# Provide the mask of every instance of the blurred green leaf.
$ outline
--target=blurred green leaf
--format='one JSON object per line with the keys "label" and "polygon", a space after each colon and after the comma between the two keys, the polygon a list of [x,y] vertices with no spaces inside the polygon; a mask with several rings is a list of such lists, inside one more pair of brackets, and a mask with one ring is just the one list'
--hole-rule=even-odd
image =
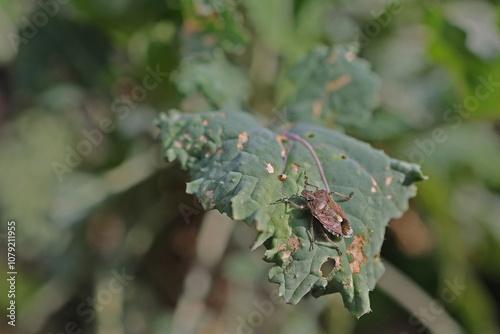
{"label": "blurred green leaf", "polygon": [[[310,152],[302,145],[297,142],[289,154],[287,166],[283,166],[284,161],[278,135],[263,127],[251,116],[242,112],[227,111],[202,114],[184,115],[174,112],[158,121],[164,157],[169,161],[178,160],[183,168],[190,170],[191,182],[187,184],[187,192],[195,194],[207,210],[216,209],[235,220],[242,219],[248,224],[255,222],[259,234],[253,248],[264,244],[267,249],[264,260],[276,263],[269,273],[270,281],[280,284],[280,293],[288,303],[296,304],[311,289],[315,297],[334,292],[340,292],[348,309],[358,317],[370,311],[368,292],[373,289],[384,270],[379,255],[388,221],[392,218],[401,216],[408,206],[407,200],[416,194],[416,186],[409,184],[423,177],[417,166],[392,159],[382,152],[343,134],[312,125],[298,125],[290,131],[310,141],[325,168],[326,178],[335,190],[347,194],[354,190],[354,197],[348,202],[339,202],[349,218],[355,233],[353,238],[337,240],[342,256],[327,242],[321,242],[311,251],[309,234],[310,214],[303,210],[292,209],[283,203],[275,203],[281,196],[281,183],[277,177],[284,168],[289,176],[284,183],[284,196],[297,195],[303,187],[303,174],[306,170],[312,183],[320,185],[319,172]],[[330,259],[335,259],[334,273],[322,278],[321,266]]]}
{"label": "blurred green leaf", "polygon": [[240,109],[244,107],[248,101],[250,93],[250,82],[244,73],[237,67],[233,65],[227,60],[223,54],[216,52],[214,56],[209,55],[205,53],[186,58],[182,61],[176,76],[176,84],[179,90],[191,99],[196,93],[202,94],[206,101],[205,108],[214,109]]}
{"label": "blurred green leaf", "polygon": [[471,112],[471,118],[498,118],[500,114],[498,107],[500,100],[500,96],[497,92],[500,85],[500,59],[496,59],[485,61],[475,54],[470,51],[467,47],[467,33],[460,28],[449,22],[444,13],[438,9],[427,11],[426,21],[433,33],[429,43],[429,52],[431,57],[449,71],[458,97],[453,103],[457,102]]}
{"label": "blurred green leaf", "polygon": [[372,112],[379,104],[378,93],[379,79],[371,70],[368,63],[364,60],[358,58],[353,50],[347,47],[340,46],[335,48],[318,47],[313,50],[291,70],[289,77],[295,84],[295,91],[288,103],[292,120],[297,121],[313,121],[323,124],[340,124],[345,126],[360,127],[367,125],[371,118]]}

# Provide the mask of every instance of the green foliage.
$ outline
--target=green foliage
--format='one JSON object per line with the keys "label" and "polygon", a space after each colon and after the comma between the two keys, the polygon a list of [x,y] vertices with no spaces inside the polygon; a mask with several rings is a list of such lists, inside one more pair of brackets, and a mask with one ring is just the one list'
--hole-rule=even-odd
{"label": "green foliage", "polygon": [[186,59],[181,62],[176,79],[176,84],[179,90],[186,96],[192,96],[196,94],[202,95],[209,110],[216,108],[239,109],[243,108],[246,104],[248,100],[250,91],[250,84],[247,78],[239,68],[233,65],[218,51],[214,56],[207,54],[199,54]]}
{"label": "green foliage", "polygon": [[303,121],[314,121],[319,123],[331,125],[336,124],[361,127],[366,126],[371,118],[371,112],[379,105],[378,91],[379,81],[377,77],[370,69],[369,65],[365,60],[358,58],[353,50],[342,46],[334,48],[318,47],[313,50],[291,70],[289,77],[295,84],[295,91],[289,102],[292,120]]}
{"label": "green foliage", "polygon": [[[343,134],[314,125],[298,125],[290,130],[312,144],[325,171],[330,188],[343,193],[354,192],[354,197],[348,202],[339,201],[350,221],[355,234],[353,238],[338,240],[342,256],[324,240],[311,250],[309,231],[310,214],[275,201],[282,197],[299,194],[303,186],[303,177],[305,170],[314,184],[322,185],[318,167],[310,152],[303,145],[296,143],[289,153],[287,165],[283,167],[284,159],[281,135],[263,127],[251,116],[243,112],[226,111],[189,115],[172,112],[158,121],[164,157],[169,161],[178,160],[183,168],[189,169],[192,181],[187,185],[187,192],[196,195],[206,210],[216,209],[233,219],[255,224],[259,234],[253,249],[263,244],[267,247],[265,260],[276,264],[269,272],[270,281],[280,284],[280,292],[286,302],[295,304],[311,289],[315,297],[334,292],[340,292],[348,309],[358,317],[370,311],[368,292],[373,289],[384,270],[380,258],[380,251],[389,219],[401,216],[408,206],[407,200],[415,195],[416,189],[412,182],[424,179],[417,166],[391,159],[382,152]],[[321,266],[330,259],[335,259],[334,273],[327,275],[321,271]],[[288,175],[281,195],[281,185],[278,175],[283,171]]]}
{"label": "green foliage", "polygon": [[[0,103],[2,139],[0,143],[0,215],[3,221],[17,220],[17,244],[31,246],[16,248],[18,303],[26,310],[48,309],[52,312],[23,312],[17,324],[19,332],[62,332],[69,320],[77,322],[82,332],[103,332],[126,327],[130,332],[181,333],[184,320],[195,331],[239,332],[265,304],[275,306],[252,331],[267,333],[365,333],[399,331],[499,333],[497,317],[500,295],[492,287],[500,281],[500,232],[498,224],[500,201],[500,138],[498,128],[500,97],[500,61],[499,4],[491,1],[379,2],[311,0],[233,0],[185,1],[77,0],[67,1],[0,1],[0,64]],[[343,305],[341,294],[356,315],[367,309],[367,292],[382,270],[379,259],[367,259],[359,274],[349,275],[355,238],[336,240],[343,253],[340,258],[315,224],[316,247],[309,252],[309,211],[273,201],[283,196],[300,194],[306,170],[311,182],[325,189],[316,162],[302,143],[279,139],[286,150],[293,144],[286,165],[276,138],[281,129],[292,130],[313,146],[323,166],[331,189],[354,197],[348,202],[334,195],[353,224],[356,235],[365,235],[370,223],[358,217],[363,206],[374,215],[377,233],[383,233],[387,217],[400,215],[407,203],[407,199],[385,199],[369,192],[365,173],[353,178],[352,152],[339,159],[340,144],[349,142],[346,153],[360,142],[324,127],[346,132],[400,159],[420,164],[429,180],[418,185],[418,194],[403,217],[390,223],[381,254],[386,273],[369,296],[372,315],[356,320]],[[183,111],[160,122],[174,139],[167,154],[183,163],[193,176],[187,190],[199,194],[208,209],[215,206],[254,225],[226,224],[216,213],[205,215],[185,190],[185,176],[176,164],[160,163],[151,123],[164,110],[173,108]],[[119,311],[105,323],[75,314],[75,306],[100,296],[110,268],[124,267],[138,277],[125,288],[128,302],[115,297],[107,307]],[[367,147],[367,160],[378,156],[391,169],[374,178],[383,180],[386,173],[399,180],[403,198],[411,196],[414,181],[422,177],[416,165],[401,163]],[[242,150],[226,151],[247,157],[246,165],[234,159],[207,167],[221,147],[233,145],[244,130],[250,135]],[[399,300],[420,300],[420,290],[445,308],[434,314],[434,302],[404,310]],[[279,288],[289,303],[310,290],[312,296],[330,293],[338,288],[340,293],[317,299],[304,297],[295,307],[282,306],[283,299],[275,294]],[[392,275],[397,267],[415,289],[397,290],[402,280]],[[205,135],[203,114],[224,133]],[[449,283],[457,281],[467,287],[448,300]],[[328,85],[349,74],[350,83],[328,93]],[[380,234],[375,234],[364,246],[373,257]],[[130,326],[122,320],[132,313],[143,319],[140,326]],[[67,165],[61,182],[52,166],[55,161]],[[191,207],[190,224],[184,224],[179,208]],[[151,69],[161,71],[163,80],[152,86]],[[183,296],[203,310],[197,319]],[[209,272],[199,273],[205,257],[211,259]],[[360,46],[357,58],[342,43]],[[252,253],[247,250],[259,230],[255,245],[264,245]],[[230,239],[223,237],[220,227],[233,229]],[[283,168],[288,177],[283,184],[276,178]],[[251,112],[227,112],[223,120],[217,112],[225,109]],[[274,174],[268,175],[265,162],[274,163]],[[415,323],[413,316],[421,314],[426,326]],[[353,278],[353,291],[340,284]],[[264,277],[270,268],[270,278],[279,284],[269,284]],[[114,130],[97,133],[103,123]],[[0,227],[0,242],[5,241],[6,229]],[[330,274],[327,279],[319,278],[318,270]],[[8,299],[0,299],[0,306],[8,307]],[[337,62],[324,61],[338,54]],[[266,249],[266,264],[259,259]],[[215,193],[201,191],[211,185]],[[391,202],[405,205],[391,209]],[[209,183],[214,178],[228,183]],[[214,229],[211,218],[221,223]],[[226,195],[221,201],[208,199]]]}

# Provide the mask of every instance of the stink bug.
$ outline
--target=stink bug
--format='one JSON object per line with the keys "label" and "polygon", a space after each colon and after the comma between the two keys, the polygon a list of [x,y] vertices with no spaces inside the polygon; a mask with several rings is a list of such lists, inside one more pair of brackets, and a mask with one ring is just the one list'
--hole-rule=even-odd
{"label": "stink bug", "polygon": [[[334,191],[321,190],[316,186],[308,183],[307,175],[304,175],[305,183],[300,196],[293,196],[279,199],[277,202],[283,202],[291,204],[300,209],[309,209],[312,213],[310,229],[311,237],[311,250],[314,246],[314,229],[313,222],[314,216],[321,224],[321,229],[325,238],[334,245],[338,252],[342,254],[337,246],[328,236],[325,231],[325,229],[336,238],[347,237],[352,237],[353,231],[344,212],[331,196],[331,194],[339,195],[347,200],[351,199],[354,193],[351,193],[349,197]],[[307,205],[299,205],[289,200],[295,197],[302,197],[307,203]],[[307,190],[307,186],[314,187],[316,191]]]}

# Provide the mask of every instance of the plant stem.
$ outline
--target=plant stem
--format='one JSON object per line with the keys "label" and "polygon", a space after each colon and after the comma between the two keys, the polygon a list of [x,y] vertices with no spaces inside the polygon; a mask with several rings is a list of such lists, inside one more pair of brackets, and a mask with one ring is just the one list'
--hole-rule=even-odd
{"label": "plant stem", "polygon": [[[412,317],[417,318],[432,333],[451,333],[462,334],[466,332],[446,311],[442,301],[434,299],[405,274],[395,267],[388,261],[384,259],[384,263],[386,270],[384,275],[377,284],[377,288],[381,290],[408,311]],[[422,310],[434,310],[432,313],[432,322],[423,315]]]}

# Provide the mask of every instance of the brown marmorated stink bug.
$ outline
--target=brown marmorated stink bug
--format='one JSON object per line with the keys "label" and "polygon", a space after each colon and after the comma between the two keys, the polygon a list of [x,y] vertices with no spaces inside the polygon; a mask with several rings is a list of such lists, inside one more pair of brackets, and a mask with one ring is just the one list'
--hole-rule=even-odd
{"label": "brown marmorated stink bug", "polygon": [[[352,237],[353,231],[344,212],[331,196],[331,194],[339,195],[347,200],[351,199],[354,193],[351,193],[349,197],[334,191],[321,190],[316,186],[308,183],[308,179],[306,174],[304,174],[305,184],[300,196],[292,196],[279,199],[277,202],[283,202],[288,203],[300,209],[309,209],[312,213],[310,229],[311,239],[311,249],[314,249],[314,229],[313,222],[314,216],[321,224],[321,229],[325,238],[331,243],[333,244],[340,255],[342,254],[338,247],[328,236],[325,231],[325,229],[336,238],[347,237]],[[307,205],[299,205],[289,200],[296,197],[300,197],[307,201]],[[307,185],[313,187],[317,190],[311,191],[306,189]]]}

